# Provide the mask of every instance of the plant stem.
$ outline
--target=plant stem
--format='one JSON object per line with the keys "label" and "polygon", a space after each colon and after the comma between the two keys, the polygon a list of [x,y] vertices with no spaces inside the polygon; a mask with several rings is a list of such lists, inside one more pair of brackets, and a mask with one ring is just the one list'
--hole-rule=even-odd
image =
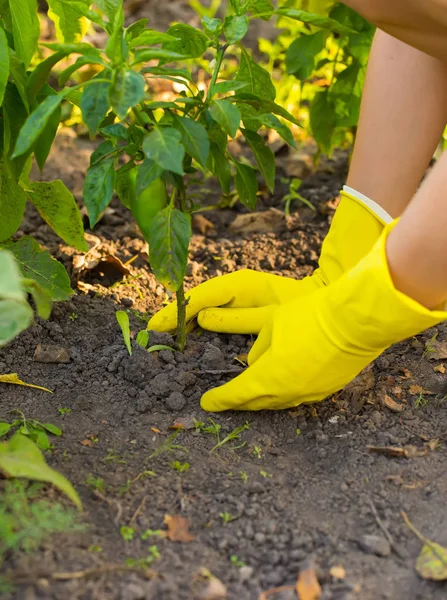
{"label": "plant stem", "polygon": [[177,345],[180,351],[183,352],[186,346],[186,310],[187,302],[185,297],[184,286],[183,281],[176,293],[177,299],[177,316],[178,320],[176,340]]}
{"label": "plant stem", "polygon": [[214,94],[215,87],[219,74],[224,56],[229,44],[225,44],[224,46],[219,47],[217,51],[216,62],[214,70],[208,91],[206,102],[207,102],[213,98]]}

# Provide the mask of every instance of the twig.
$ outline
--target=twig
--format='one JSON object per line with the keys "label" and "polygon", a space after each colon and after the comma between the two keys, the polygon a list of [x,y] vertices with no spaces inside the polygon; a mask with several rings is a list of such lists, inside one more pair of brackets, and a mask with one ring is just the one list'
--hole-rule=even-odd
{"label": "twig", "polygon": [[232,368],[234,369],[211,370],[194,371],[195,374],[200,375],[217,375],[234,374],[238,374],[242,373],[245,369],[236,369]]}
{"label": "twig", "polygon": [[148,497],[146,494],[142,499],[136,510],[133,515],[129,522],[129,527],[131,527],[135,522],[137,518],[141,512]]}
{"label": "twig", "polygon": [[403,559],[404,558],[402,554],[396,545],[391,534],[380,517],[376,508],[372,500],[369,496],[365,494],[366,497],[371,507],[371,509],[378,525],[384,534],[387,539],[389,543],[391,548],[399,558]]}
{"label": "twig", "polygon": [[445,566],[447,566],[447,562],[444,556],[439,553],[435,545],[420,532],[416,528],[411,522],[408,517],[405,511],[401,511],[401,515],[403,518],[406,524],[416,537],[426,545],[430,547],[431,550],[443,564]]}
{"label": "twig", "polygon": [[292,585],[287,585],[285,586],[277,587],[261,593],[258,600],[267,600],[268,597],[273,594],[281,593],[287,591],[296,591],[296,587]]}
{"label": "twig", "polygon": [[123,511],[121,504],[116,500],[111,500],[109,499],[100,492],[98,490],[94,490],[93,492],[95,496],[102,500],[102,501],[107,503],[110,507],[114,505],[115,507],[116,505],[117,512],[114,518],[114,524],[117,526],[121,518]]}
{"label": "twig", "polygon": [[[138,574],[148,579],[152,579],[155,575],[155,572],[149,569],[144,569],[123,564],[104,564],[104,565],[77,571],[69,572],[57,572],[44,576],[54,581],[67,581],[93,577],[115,572],[130,572]],[[12,581],[16,584],[32,583],[43,575],[39,575],[35,578],[23,577],[13,577]]]}

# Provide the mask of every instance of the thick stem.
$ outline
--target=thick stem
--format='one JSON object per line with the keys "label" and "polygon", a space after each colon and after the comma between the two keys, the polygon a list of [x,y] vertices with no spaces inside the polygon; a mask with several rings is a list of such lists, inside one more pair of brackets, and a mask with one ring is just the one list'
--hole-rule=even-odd
{"label": "thick stem", "polygon": [[187,302],[185,297],[184,286],[183,281],[176,293],[177,299],[177,313],[178,321],[176,339],[176,343],[180,351],[183,352],[186,346],[186,310]]}
{"label": "thick stem", "polygon": [[228,47],[228,44],[225,45],[218,48],[217,52],[216,61],[212,77],[208,91],[207,97],[207,101],[209,101],[213,98],[214,94],[215,87],[225,53]]}

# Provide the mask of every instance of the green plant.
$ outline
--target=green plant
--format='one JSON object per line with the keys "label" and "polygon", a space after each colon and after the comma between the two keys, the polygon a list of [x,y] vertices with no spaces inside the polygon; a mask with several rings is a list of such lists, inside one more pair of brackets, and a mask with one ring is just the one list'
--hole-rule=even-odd
{"label": "green plant", "polygon": [[237,555],[231,555],[230,558],[232,565],[238,568],[245,567],[246,565],[247,564],[243,561],[239,559]]}
{"label": "green plant", "polygon": [[420,392],[413,405],[415,409],[417,409],[422,408],[427,406],[429,402],[428,398],[424,397],[423,393],[421,392]]}
{"label": "green plant", "polygon": [[128,313],[124,311],[116,311],[116,317],[117,321],[121,329],[125,345],[127,349],[130,356],[132,356],[132,351],[130,335],[130,325]]}
{"label": "green plant", "polygon": [[252,453],[256,458],[261,459],[262,459],[262,449],[260,446],[254,445],[252,449]]}
{"label": "green plant", "polygon": [[[218,443],[212,448],[211,452],[213,452],[217,449],[220,448],[227,443],[231,441],[238,440],[240,439],[240,435],[243,431],[248,430],[250,426],[247,421],[244,425],[236,427],[233,431],[228,434],[224,439],[220,440],[218,435]],[[244,447],[246,445],[246,441],[241,444],[232,448],[237,449]]]}
{"label": "green plant", "polygon": [[309,208],[314,211],[316,210],[313,204],[308,200],[298,193],[300,186],[301,188],[302,180],[297,178],[293,178],[290,182],[289,187],[289,193],[284,196],[283,201],[285,205],[285,212],[286,216],[290,217],[290,206],[293,201],[298,201],[304,204]]}
{"label": "green plant", "polygon": [[100,477],[96,477],[91,474],[89,474],[86,479],[85,482],[87,486],[88,486],[90,490],[94,491],[96,490],[103,494],[105,493],[106,487],[105,481]]}
{"label": "green plant", "polygon": [[[177,292],[178,324],[177,345],[184,349],[186,336],[186,304],[183,286],[191,234],[191,215],[201,209],[189,187],[204,174],[216,175],[224,194],[230,194],[232,181],[239,199],[251,209],[257,204],[258,180],[253,165],[239,160],[228,151],[228,138],[243,134],[252,152],[254,162],[272,191],[275,184],[275,159],[259,130],[274,129],[293,146],[293,135],[284,120],[297,124],[297,119],[275,101],[276,91],[269,72],[255,61],[241,43],[253,19],[290,19],[323,29],[318,35],[323,44],[327,30],[354,35],[354,29],[336,18],[328,19],[290,8],[287,2],[276,11],[271,0],[231,0],[223,20],[205,14],[201,21],[202,29],[179,23],[171,26],[165,33],[148,29],[146,18],[125,28],[122,1],[96,3],[99,10],[89,10],[90,1],[70,3],[59,0],[57,9],[67,17],[69,9],[75,23],[84,23],[86,18],[105,31],[108,39],[103,50],[78,41],[81,35],[60,31],[63,42],[44,45],[54,52],[40,69],[47,72],[63,58],[71,54],[79,54],[78,60],[59,75],[61,89],[58,93],[41,86],[48,94],[38,106],[34,106],[15,140],[12,158],[22,160],[29,155],[49,124],[55,122],[62,102],[68,101],[80,104],[84,121],[93,135],[101,135],[104,140],[92,155],[84,187],[84,199],[93,228],[111,200],[115,188],[122,202],[132,210],[149,245],[151,266],[158,279],[168,290]],[[171,79],[184,88],[173,101],[153,101],[149,95],[152,77]],[[65,85],[80,67],[90,63],[97,65],[99,73],[89,80],[70,87]],[[238,65],[235,77],[225,77],[225,56],[231,52]],[[326,129],[328,100],[325,95],[318,104],[321,131]],[[197,73],[198,78],[208,77],[207,93],[198,87],[191,73]],[[160,208],[155,215],[145,205],[150,202]],[[168,65],[188,62],[190,68]],[[151,197],[143,195],[150,187]]]}
{"label": "green plant", "polygon": [[153,562],[161,557],[158,547],[155,545],[153,545],[148,548],[148,552],[147,556],[139,559],[129,558],[125,561],[126,565],[133,567],[145,569],[146,568],[153,564]]}
{"label": "green plant", "polygon": [[70,414],[72,411],[73,410],[67,407],[58,407],[58,413],[62,416],[64,416]]}
{"label": "green plant", "polygon": [[127,542],[132,541],[135,536],[136,533],[134,529],[130,527],[124,526],[123,525],[120,529],[120,533],[123,539]]}
{"label": "green plant", "polygon": [[190,452],[184,446],[173,443],[176,439],[180,432],[180,430],[177,430],[166,440],[150,455],[149,459],[155,458],[165,453],[174,452],[180,450],[187,453]]}
{"label": "green plant", "polygon": [[140,537],[142,541],[146,541],[148,539],[153,536],[164,537],[165,537],[166,532],[162,530],[155,530],[147,529],[142,533]]}
{"label": "green plant", "polygon": [[181,463],[181,462],[177,460],[170,463],[169,463],[172,468],[177,471],[181,473],[183,473],[189,470],[191,465],[189,463],[185,462],[186,463]]}
{"label": "green plant", "polygon": [[103,458],[104,462],[109,463],[111,464],[116,462],[118,464],[125,464],[128,462],[120,456],[121,455],[116,454],[115,449],[109,449],[109,451],[108,455]]}
{"label": "green plant", "polygon": [[74,312],[72,312],[69,316],[69,320],[73,322],[78,319],[78,315]]}
{"label": "green plant", "polygon": [[239,517],[235,516],[234,516],[227,512],[223,512],[219,513],[219,515],[222,519],[224,524],[226,525],[231,522],[237,519]]}
{"label": "green plant", "polygon": [[28,437],[36,443],[39,448],[45,451],[52,448],[48,437],[48,433],[57,436],[62,436],[62,430],[55,426],[49,423],[40,423],[39,421],[32,419],[27,419],[22,411],[15,409],[10,412],[15,413],[19,415],[19,418],[10,423],[4,422],[0,422],[0,439],[15,430],[21,434]]}
{"label": "green plant", "polygon": [[244,471],[240,471],[239,476],[240,474],[240,479],[245,483],[247,483],[249,478],[248,474]]}

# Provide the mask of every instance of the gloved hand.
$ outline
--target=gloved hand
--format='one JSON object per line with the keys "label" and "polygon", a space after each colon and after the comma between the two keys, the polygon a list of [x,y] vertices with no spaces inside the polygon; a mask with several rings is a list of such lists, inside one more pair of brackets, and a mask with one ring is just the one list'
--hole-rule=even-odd
{"label": "gloved hand", "polygon": [[430,311],[395,289],[389,272],[386,255],[386,239],[396,222],[387,226],[383,234],[372,250],[364,259],[332,285],[279,307],[263,328],[249,355],[249,369],[227,384],[209,391],[202,398],[201,405],[206,411],[283,409],[321,400],[343,388],[390,345],[414,335],[447,319],[447,311]]}
{"label": "gloved hand", "polygon": [[[388,214],[375,203],[358,192],[350,188],[345,188],[341,193],[342,199],[333,219],[330,230],[324,242],[318,268],[313,275],[300,281],[270,274],[248,270],[243,270],[210,280],[198,286],[188,293],[187,320],[189,321],[198,316],[199,325],[205,329],[222,333],[257,334],[279,305],[315,291],[335,281],[347,270],[356,264],[372,247],[379,237],[385,223],[391,220]],[[175,302],[156,313],[148,323],[148,329],[159,331],[174,331],[177,325],[177,307]]]}

